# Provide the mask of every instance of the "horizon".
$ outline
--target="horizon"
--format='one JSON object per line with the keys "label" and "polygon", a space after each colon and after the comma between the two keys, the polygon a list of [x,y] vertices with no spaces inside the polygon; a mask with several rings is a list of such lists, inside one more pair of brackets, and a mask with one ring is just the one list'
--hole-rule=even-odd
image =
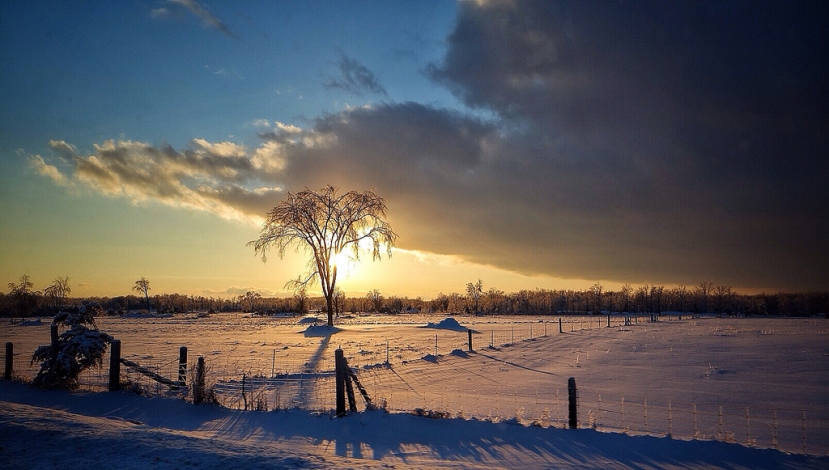
{"label": "horizon", "polygon": [[303,250],[262,263],[246,243],[258,237],[265,214],[289,193],[331,185],[346,191],[373,188],[388,204],[388,221],[400,236],[392,257],[350,265],[337,285],[347,294],[378,290],[385,295],[416,298],[460,291],[477,280],[508,293],[531,289],[584,290],[597,283],[616,292],[623,285],[695,286],[710,281],[744,295],[829,291],[829,185],[829,123],[825,115],[829,61],[821,51],[829,38],[827,4],[774,1],[748,5],[578,2],[391,2],[356,4],[322,1],[253,5],[222,1],[151,0],[76,5],[9,2],[0,5],[0,55],[5,71],[0,82],[0,279],[7,285],[28,274],[38,290],[60,275],[70,277],[73,298],[128,296],[136,278],[147,277],[154,292],[224,298],[250,291],[272,298],[292,295],[282,287],[304,270]]}

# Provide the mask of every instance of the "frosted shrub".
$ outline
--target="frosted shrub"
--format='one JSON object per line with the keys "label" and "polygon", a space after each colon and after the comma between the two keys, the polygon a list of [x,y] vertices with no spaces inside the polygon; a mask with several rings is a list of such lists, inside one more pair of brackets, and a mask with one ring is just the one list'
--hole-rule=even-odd
{"label": "frosted shrub", "polygon": [[94,312],[103,313],[101,308],[96,302],[83,305],[74,312],[60,312],[53,318],[52,325],[62,326],[68,328],[58,336],[56,352],[51,345],[40,346],[33,354],[31,364],[41,361],[41,369],[31,383],[35,386],[46,388],[62,388],[75,389],[78,385],[78,377],[81,372],[89,367],[96,366],[100,367],[107,349],[107,344],[113,341],[112,336],[98,330],[94,320]]}

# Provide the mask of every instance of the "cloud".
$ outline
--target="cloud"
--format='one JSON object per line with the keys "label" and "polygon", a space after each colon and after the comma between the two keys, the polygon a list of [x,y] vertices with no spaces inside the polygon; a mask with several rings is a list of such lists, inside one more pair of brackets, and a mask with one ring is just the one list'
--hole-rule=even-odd
{"label": "cloud", "polygon": [[262,173],[243,146],[229,142],[212,143],[202,139],[192,139],[190,148],[178,151],[169,146],[154,146],[146,143],[124,140],[111,140],[94,145],[95,153],[85,156],[77,153],[73,146],[62,141],[53,141],[49,144],[55,151],[71,162],[72,170],[70,174],[65,174],[39,156],[29,158],[36,171],[62,186],[80,185],[112,197],[123,197],[135,203],[153,201],[176,207],[211,212],[228,219],[259,220],[281,194],[281,188],[271,185],[263,185]]}
{"label": "cloud", "polygon": [[[252,219],[275,205],[281,191],[332,184],[351,189],[373,187],[388,200],[391,224],[401,235],[399,247],[532,275],[616,281],[696,284],[704,280],[740,287],[797,290],[829,287],[825,241],[829,236],[829,185],[827,102],[827,60],[814,54],[827,39],[816,4],[741,9],[741,5],[700,2],[692,4],[585,2],[491,2],[463,2],[443,60],[426,68],[430,78],[452,90],[467,106],[491,112],[471,114],[417,103],[387,103],[318,116],[305,129],[278,123],[263,128],[255,148],[196,139],[184,150],[129,141],[109,141],[96,145],[92,155],[80,156],[72,146],[55,143],[53,149],[74,167],[66,178],[109,195],[219,213],[223,217]],[[363,66],[343,55],[337,87],[353,92],[371,92],[375,78]],[[55,181],[57,167],[40,172]]]}
{"label": "cloud", "polygon": [[[193,0],[168,0],[168,3],[177,5],[183,7],[199,18],[202,22],[204,26],[217,30],[231,38],[236,39],[235,34],[218,18],[200,4]],[[168,18],[171,14],[168,8],[162,7],[151,11],[151,18]]]}
{"label": "cloud", "polygon": [[30,166],[39,174],[48,178],[53,181],[56,185],[69,188],[74,187],[74,183],[70,180],[53,165],[47,164],[40,155],[31,155],[29,159]]}
{"label": "cloud", "polygon": [[223,291],[203,291],[209,295],[217,294],[221,295],[240,296],[244,296],[248,292],[257,293],[264,297],[275,297],[280,294],[269,289],[249,287],[231,287]]}
{"label": "cloud", "polygon": [[326,88],[331,89],[337,88],[353,94],[360,95],[367,93],[375,94],[387,97],[388,95],[384,87],[379,83],[374,74],[366,67],[354,59],[341,53],[339,65],[340,76],[328,78],[330,80],[322,85]]}

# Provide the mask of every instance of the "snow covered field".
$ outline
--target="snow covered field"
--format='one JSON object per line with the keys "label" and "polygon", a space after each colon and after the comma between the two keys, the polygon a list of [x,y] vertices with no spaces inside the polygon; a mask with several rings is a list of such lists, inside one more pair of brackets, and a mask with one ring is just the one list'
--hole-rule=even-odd
{"label": "snow covered field", "polygon": [[[252,399],[250,376],[269,408],[291,409],[266,413],[194,406],[180,398],[142,397],[129,392],[99,392],[107,370],[85,374],[83,393],[44,392],[5,382],[0,389],[0,455],[15,468],[30,468],[40,462],[60,461],[62,443],[84,447],[70,457],[85,462],[117,454],[130,457],[118,467],[143,466],[208,468],[231,465],[329,467],[414,466],[418,467],[733,468],[827,468],[829,464],[829,321],[820,319],[730,319],[663,316],[659,323],[644,317],[625,326],[623,317],[614,317],[608,329],[606,317],[563,317],[561,334],[557,317],[454,317],[460,325],[473,329],[473,351],[467,351],[467,333],[441,316],[359,316],[341,319],[334,334],[298,318],[264,318],[238,314],[221,314],[202,319],[190,314],[164,318],[101,318],[98,327],[122,341],[122,356],[173,377],[181,344],[188,347],[191,366],[201,354],[210,369],[209,383],[215,384],[227,406],[242,408],[240,384],[245,375],[247,399]],[[333,356],[340,346],[374,401],[392,412],[369,412],[332,420],[328,411],[334,407]],[[28,367],[28,358],[37,345],[49,343],[48,320],[37,326],[0,325],[0,341],[15,343],[15,374],[32,377],[37,369]],[[566,429],[567,378],[575,377],[579,392],[579,431]],[[410,414],[415,408],[437,412],[452,419],[431,419]],[[147,381],[143,389],[164,396],[164,388]],[[293,389],[273,377],[301,378]],[[32,450],[31,442],[49,442]]]}

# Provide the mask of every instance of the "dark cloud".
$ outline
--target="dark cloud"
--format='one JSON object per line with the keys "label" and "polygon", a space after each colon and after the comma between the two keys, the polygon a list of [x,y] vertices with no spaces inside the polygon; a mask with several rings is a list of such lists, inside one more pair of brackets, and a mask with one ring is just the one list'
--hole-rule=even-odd
{"label": "dark cloud", "polygon": [[372,71],[354,59],[342,54],[338,65],[340,73],[338,76],[330,78],[323,86],[329,89],[341,89],[347,92],[358,95],[362,95],[368,93],[380,95],[385,97],[388,96],[386,90],[378,81]]}
{"label": "dark cloud", "polygon": [[[827,165],[827,61],[819,50],[827,41],[826,6],[820,3],[759,2],[633,2],[497,2],[464,2],[443,63],[430,66],[429,76],[446,85],[470,106],[491,109],[523,131],[504,140],[539,176],[529,181],[543,194],[530,205],[546,206],[549,220],[566,222],[553,232],[576,236],[576,241],[560,240],[550,254],[558,257],[577,247],[567,258],[585,267],[558,267],[587,278],[650,279],[690,282],[695,278],[716,277],[730,283],[755,286],[826,287],[829,258],[820,240],[829,235],[825,214]],[[555,190],[539,189],[543,174]],[[573,226],[562,214],[578,218],[581,222]]]}

